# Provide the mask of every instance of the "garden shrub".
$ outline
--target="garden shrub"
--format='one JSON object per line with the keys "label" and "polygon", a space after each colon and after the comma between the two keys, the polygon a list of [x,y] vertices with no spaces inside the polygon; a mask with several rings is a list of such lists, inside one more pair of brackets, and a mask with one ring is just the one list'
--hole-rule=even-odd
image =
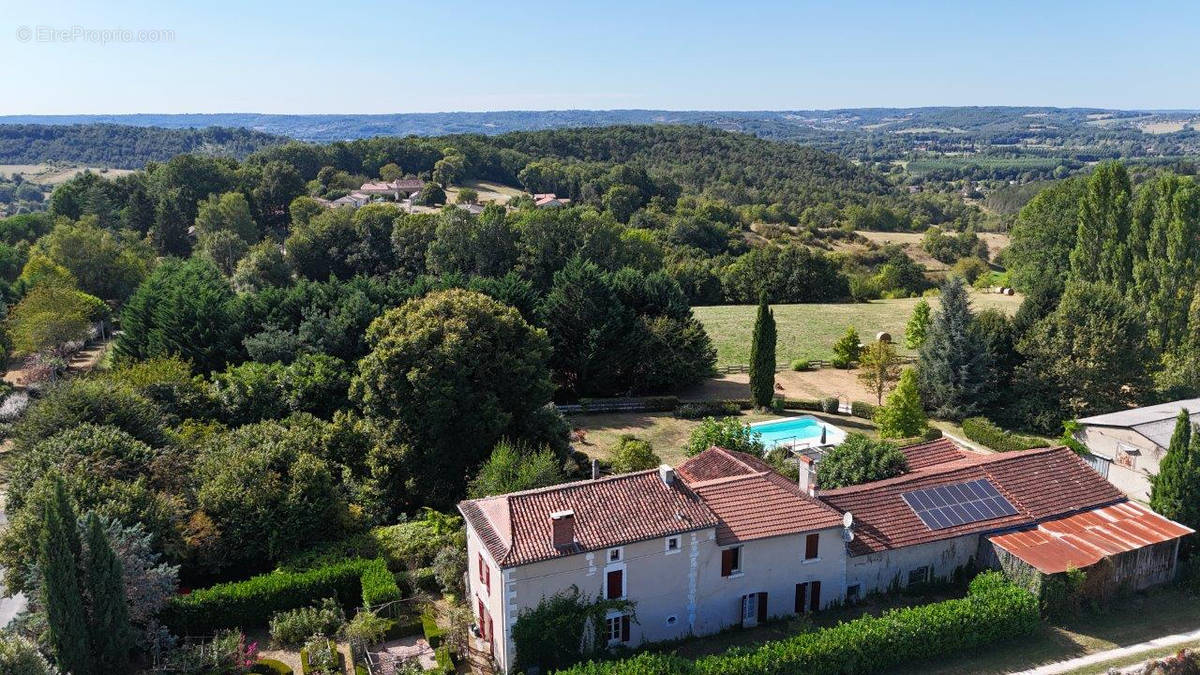
{"label": "garden shrub", "polygon": [[357,613],[351,621],[346,624],[344,632],[346,637],[350,639],[359,639],[369,645],[373,645],[382,642],[389,631],[395,628],[397,622],[380,616],[370,610],[362,610]]}
{"label": "garden shrub", "polygon": [[927,441],[937,440],[943,437],[943,431],[939,428],[930,426],[930,427],[926,429],[922,436],[922,440]]}
{"label": "garden shrub", "polygon": [[271,616],[277,612],[305,607],[315,598],[333,597],[345,608],[350,608],[362,601],[363,593],[362,575],[370,568],[381,563],[373,560],[351,559],[315,569],[297,572],[277,571],[251,578],[244,581],[223,583],[172,598],[160,616],[163,623],[176,634],[202,634],[226,627],[252,627],[266,625]]}
{"label": "garden shrub", "polygon": [[334,598],[326,598],[317,606],[305,607],[293,610],[287,610],[275,613],[270,620],[269,629],[273,645],[287,647],[299,647],[314,635],[322,635],[330,638],[338,633],[345,621],[345,613]]}
{"label": "garden shrub", "polygon": [[851,404],[851,415],[861,418],[870,420],[874,418],[876,407],[872,404],[861,401],[853,401]]}
{"label": "garden shrub", "polygon": [[[608,611],[631,612],[634,605],[630,601],[588,597],[572,585],[570,589],[542,598],[536,607],[521,610],[510,634],[515,648],[515,671],[524,672],[536,667],[543,672],[552,672],[601,653],[607,643],[603,633]],[[631,615],[631,621],[636,623],[636,617]],[[585,630],[592,633],[585,638]]]}
{"label": "garden shrub", "polygon": [[303,675],[338,675],[344,672],[342,655],[337,649],[335,643],[322,636],[313,636],[300,651],[301,664]]}
{"label": "garden shrub", "polygon": [[1008,452],[1040,447],[1044,447],[1045,443],[1039,439],[1021,436],[1002,429],[984,417],[971,417],[963,420],[962,425],[964,434],[970,439],[999,452]]}
{"label": "garden shrub", "polygon": [[670,412],[680,405],[679,397],[671,396],[647,396],[649,397],[629,398],[581,398],[579,402],[583,413],[598,412],[610,412],[608,404],[619,402],[637,404],[643,412]]}
{"label": "garden shrub", "polygon": [[671,655],[644,653],[629,660],[580,664],[563,672],[573,675],[623,675],[632,673],[706,675],[781,675],[806,672],[837,673],[872,673],[936,657],[968,652],[990,643],[1029,634],[1037,628],[1040,622],[1037,599],[1030,593],[1008,582],[999,572],[985,572],[972,581],[968,597],[886,612],[878,617],[866,616],[831,627],[765,643],[757,647],[731,650],[726,653],[704,657],[692,662]]}
{"label": "garden shrub", "polygon": [[361,577],[362,595],[363,606],[369,608],[378,607],[384,604],[398,600],[402,597],[401,591],[392,572],[388,568],[386,562],[381,559],[376,559],[369,562],[365,568]]}
{"label": "garden shrub", "polygon": [[830,363],[833,368],[840,369],[850,369],[852,362],[848,357],[838,355],[840,356],[835,356],[831,359]]}
{"label": "garden shrub", "polygon": [[827,397],[821,399],[821,411],[828,414],[834,414],[838,413],[840,401],[837,397]]}
{"label": "garden shrub", "polygon": [[415,569],[403,574],[408,586],[415,590],[423,590],[434,594],[440,590],[440,585],[436,568],[432,566],[428,566]]}
{"label": "garden shrub", "polygon": [[812,369],[812,365],[810,361],[806,359],[796,359],[791,362],[790,366],[793,371],[807,371]]}

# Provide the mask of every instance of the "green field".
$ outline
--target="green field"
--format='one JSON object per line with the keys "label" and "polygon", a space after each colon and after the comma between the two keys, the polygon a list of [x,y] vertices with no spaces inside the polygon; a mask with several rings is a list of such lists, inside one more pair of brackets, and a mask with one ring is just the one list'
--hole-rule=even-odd
{"label": "green field", "polygon": [[[831,359],[831,346],[845,331],[848,326],[855,326],[864,342],[874,338],[877,332],[885,331],[890,333],[903,353],[903,331],[917,298],[889,300],[878,300],[867,303],[779,305],[773,307],[777,328],[777,362],[785,363],[795,359]],[[752,305],[708,306],[694,308],[695,315],[701,321],[718,351],[718,365],[748,364],[752,329],[757,307]],[[1005,296],[997,294],[971,293],[972,306],[976,309],[998,308],[1010,314],[1015,313],[1022,296]],[[938,298],[929,298],[934,310],[938,310]]]}

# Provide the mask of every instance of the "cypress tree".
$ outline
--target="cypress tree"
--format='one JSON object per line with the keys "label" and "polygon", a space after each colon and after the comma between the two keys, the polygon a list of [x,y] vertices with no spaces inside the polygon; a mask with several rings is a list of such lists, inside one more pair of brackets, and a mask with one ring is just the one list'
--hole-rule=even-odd
{"label": "cypress tree", "polygon": [[88,635],[83,602],[78,576],[79,542],[76,516],[67,498],[61,479],[55,477],[52,496],[45,506],[39,544],[39,564],[42,576],[41,599],[45,610],[48,627],[48,640],[57,665],[62,671],[78,675],[87,675],[92,672],[88,646]]}
{"label": "cypress tree", "polygon": [[89,630],[93,661],[100,672],[122,672],[127,662],[132,636],[125,593],[122,566],[111,546],[104,530],[95,514],[91,512],[86,519],[88,556],[87,573],[87,583],[91,605],[89,617]]}
{"label": "cypress tree", "polygon": [[756,407],[765,408],[770,406],[774,397],[774,391],[776,356],[776,326],[772,311],[768,305],[765,292],[760,295],[760,301],[752,338],[750,364],[750,382],[751,396]]}
{"label": "cypress tree", "polygon": [[935,315],[929,329],[926,341],[919,351],[918,374],[921,397],[937,416],[952,419],[962,419],[974,413],[986,397],[991,357],[973,325],[974,317],[971,310],[964,281],[956,276],[948,280],[941,288],[941,309]]}
{"label": "cypress tree", "polygon": [[1187,475],[1191,468],[1190,451],[1192,428],[1189,411],[1182,409],[1178,414],[1176,424],[1166,453],[1160,462],[1158,474],[1151,477],[1150,505],[1153,510],[1168,518],[1179,520],[1185,508],[1185,496],[1183,492],[1187,482]]}

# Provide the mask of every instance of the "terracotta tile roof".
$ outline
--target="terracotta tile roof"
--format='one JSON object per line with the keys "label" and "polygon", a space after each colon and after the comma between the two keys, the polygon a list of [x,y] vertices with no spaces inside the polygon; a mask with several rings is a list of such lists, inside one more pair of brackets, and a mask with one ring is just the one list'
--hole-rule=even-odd
{"label": "terracotta tile roof", "polygon": [[841,513],[805,494],[788,479],[772,470],[768,464],[753,456],[714,447],[688,460],[678,468],[678,473],[718,517],[716,536],[719,545],[841,526]]}
{"label": "terracotta tile roof", "polygon": [[[973,533],[1001,530],[1030,525],[1050,518],[1125,500],[1123,494],[1092,469],[1068,448],[1060,447],[992,454],[977,454],[885,480],[822,492],[819,497],[837,510],[853,512],[855,540],[849,546],[850,555],[857,555],[914,545]],[[981,521],[930,531],[901,498],[901,494],[918,489],[964,482],[977,479],[988,479],[1018,511],[1016,515]]]}
{"label": "terracotta tile roof", "polygon": [[[458,508],[501,567],[510,567],[572,554],[626,544],[642,540],[713,527],[717,524],[717,517],[685,483],[677,478],[672,485],[664,484],[656,469],[599,479],[575,482],[541,489],[461,502]],[[567,510],[574,511],[576,549],[559,551],[552,544],[551,514]]]}
{"label": "terracotta tile roof", "polygon": [[973,457],[975,453],[968,453],[947,438],[941,438],[916,444],[901,448],[901,452],[907,457],[910,472],[954,461]]}
{"label": "terracotta tile roof", "polygon": [[1124,502],[1044,522],[1034,529],[989,536],[991,542],[1046,574],[1063,572],[1072,567],[1081,568],[1094,564],[1104,557],[1132,551],[1143,547],[1168,541],[1193,533],[1192,529],[1163,517],[1134,502]]}

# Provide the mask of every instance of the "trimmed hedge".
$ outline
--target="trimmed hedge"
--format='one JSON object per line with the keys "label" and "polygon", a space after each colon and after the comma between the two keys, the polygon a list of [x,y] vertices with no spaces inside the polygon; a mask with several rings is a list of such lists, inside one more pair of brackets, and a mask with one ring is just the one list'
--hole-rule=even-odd
{"label": "trimmed hedge", "polygon": [[857,417],[870,420],[873,420],[876,409],[876,405],[861,401],[851,401],[851,415]]}
{"label": "trimmed hedge", "polygon": [[448,646],[443,645],[435,650],[435,660],[437,667],[434,672],[444,675],[452,675],[456,670],[451,652]]}
{"label": "trimmed hedge", "polygon": [[672,412],[680,403],[677,396],[647,396],[649,397],[625,398],[582,398],[578,401],[583,413],[602,412],[609,412],[609,407],[614,403],[633,403],[639,405],[642,412]]}
{"label": "trimmed hedge", "polygon": [[261,658],[251,667],[250,672],[262,675],[293,675],[294,671],[290,666],[278,660],[266,658]]}
{"label": "trimmed hedge", "polygon": [[674,411],[675,416],[684,419],[701,419],[707,417],[723,417],[737,415],[743,410],[742,401],[736,400],[715,400],[713,401],[702,401],[682,403]]}
{"label": "trimmed hedge", "polygon": [[276,612],[309,606],[314,598],[335,597],[345,609],[351,609],[365,598],[362,577],[370,570],[386,569],[386,564],[379,560],[352,559],[314,569],[298,572],[276,571],[239,582],[229,582],[194,591],[190,594],[172,597],[160,615],[160,620],[176,635],[209,634],[220,628],[265,626]]}
{"label": "trimmed hedge", "polygon": [[440,646],[445,632],[437,624],[436,616],[430,611],[426,611],[421,615],[420,619],[425,638],[431,647],[435,649]]}
{"label": "trimmed hedge", "polygon": [[782,397],[775,398],[777,408],[788,410],[804,410],[818,412],[822,412],[821,401],[813,399],[793,399]]}
{"label": "trimmed hedge", "polygon": [[984,417],[971,417],[962,421],[963,432],[969,439],[1000,452],[1009,452],[1046,446],[1045,442],[1034,438],[1021,436],[1002,429]]}
{"label": "trimmed hedge", "polygon": [[838,398],[834,397],[827,397],[820,399],[821,411],[828,414],[834,414],[838,413],[839,405],[840,402]]}
{"label": "trimmed hedge", "polygon": [[385,561],[381,559],[376,559],[369,562],[363,571],[360,580],[363,606],[367,608],[377,607],[387,603],[401,599],[402,595],[401,590]]}
{"label": "trimmed hedge", "polygon": [[971,583],[969,597],[886,612],[878,617],[867,616],[832,627],[766,643],[751,649],[737,648],[692,662],[673,655],[645,653],[624,661],[584,663],[561,672],[577,675],[657,674],[662,675],[782,675],[796,673],[871,673],[932,658],[967,652],[993,642],[1029,634],[1038,627],[1040,620],[1037,600],[1031,593],[1012,584],[996,572],[986,572]]}

